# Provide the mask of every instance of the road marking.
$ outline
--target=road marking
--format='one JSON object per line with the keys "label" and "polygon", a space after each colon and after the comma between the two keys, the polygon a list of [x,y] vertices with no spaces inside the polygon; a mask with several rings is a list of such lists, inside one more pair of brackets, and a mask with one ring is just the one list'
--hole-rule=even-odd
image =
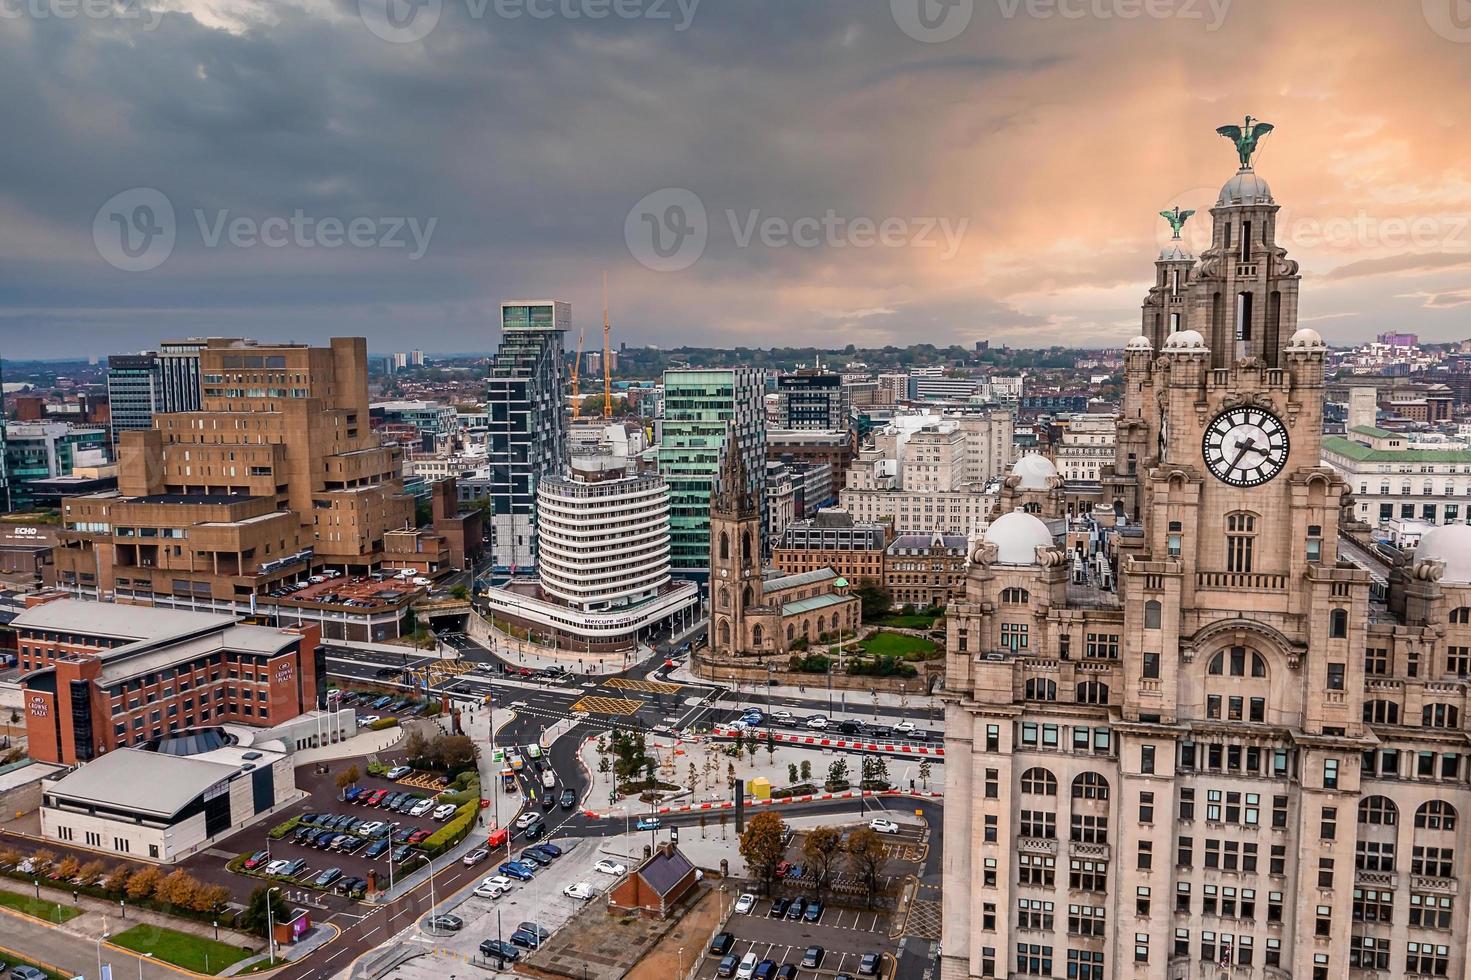
{"label": "road marking", "polygon": [[683,689],[681,685],[643,680],[639,680],[623,678],[613,678],[605,681],[603,687],[657,694],[677,694]]}
{"label": "road marking", "polygon": [[592,713],[615,715],[632,715],[643,709],[644,703],[640,701],[597,696],[587,696],[574,703],[571,707],[572,712],[581,711]]}

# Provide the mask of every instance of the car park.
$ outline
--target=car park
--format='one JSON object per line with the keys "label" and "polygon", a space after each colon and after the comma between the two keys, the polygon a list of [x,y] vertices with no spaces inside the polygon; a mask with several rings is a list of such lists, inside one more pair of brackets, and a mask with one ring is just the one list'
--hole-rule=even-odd
{"label": "car park", "polygon": [[597,872],[610,875],[617,876],[625,874],[627,870],[625,866],[616,862],[604,859],[597,862],[594,867]]}
{"label": "car park", "polygon": [[896,834],[900,832],[900,826],[897,822],[884,818],[875,818],[871,820],[869,825],[872,830],[882,834]]}
{"label": "car park", "polygon": [[572,898],[584,901],[590,900],[593,896],[593,892],[590,886],[583,882],[574,882],[564,889],[563,894]]}
{"label": "car park", "polygon": [[485,860],[489,855],[488,849],[483,848],[477,848],[466,854],[461,862],[466,866],[471,866]]}
{"label": "car park", "polygon": [[426,927],[433,930],[455,932],[463,928],[464,920],[457,915],[446,913],[440,913],[429,917],[425,922]]}
{"label": "car park", "polygon": [[412,767],[401,765],[392,768],[385,774],[385,778],[395,781],[399,780],[409,775],[413,772]]}
{"label": "car park", "polygon": [[751,893],[743,893],[737,901],[734,907],[735,914],[750,914],[756,903],[756,897]]}

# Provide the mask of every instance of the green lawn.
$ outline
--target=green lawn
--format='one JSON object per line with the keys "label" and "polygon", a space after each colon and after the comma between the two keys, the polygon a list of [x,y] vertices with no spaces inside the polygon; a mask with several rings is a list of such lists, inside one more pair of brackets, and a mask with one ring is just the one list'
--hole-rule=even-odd
{"label": "green lawn", "polygon": [[936,643],[924,638],[902,634],[879,631],[866,638],[862,644],[867,654],[901,657],[907,660],[924,660],[931,659],[942,654]]}
{"label": "green lawn", "polygon": [[139,953],[151,953],[160,960],[200,973],[215,974],[234,963],[255,955],[238,947],[206,938],[161,927],[141,925],[129,929],[112,937],[111,943]]}
{"label": "green lawn", "polygon": [[31,896],[0,890],[0,906],[57,924],[63,923],[82,914],[80,909],[44,900],[38,900]]}
{"label": "green lawn", "polygon": [[896,628],[924,630],[931,629],[939,616],[934,616],[918,613],[910,614],[894,613],[869,622],[873,625],[886,626]]}

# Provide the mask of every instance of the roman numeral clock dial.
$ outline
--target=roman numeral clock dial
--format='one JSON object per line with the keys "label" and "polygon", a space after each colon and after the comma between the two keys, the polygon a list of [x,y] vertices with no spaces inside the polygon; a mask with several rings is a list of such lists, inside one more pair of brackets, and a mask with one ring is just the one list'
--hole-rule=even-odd
{"label": "roman numeral clock dial", "polygon": [[1251,487],[1263,484],[1275,477],[1286,466],[1289,450],[1289,440],[1286,428],[1276,416],[1265,410],[1254,408],[1235,408],[1222,412],[1214,418],[1206,429],[1203,440],[1203,456],[1209,471],[1222,482],[1238,487]]}

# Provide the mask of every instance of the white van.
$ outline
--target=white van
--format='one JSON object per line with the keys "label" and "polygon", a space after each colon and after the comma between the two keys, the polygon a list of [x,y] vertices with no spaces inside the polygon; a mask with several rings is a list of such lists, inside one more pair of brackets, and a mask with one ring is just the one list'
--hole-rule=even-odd
{"label": "white van", "polygon": [[556,779],[555,772],[549,768],[542,773],[542,784],[544,788],[550,790],[555,788],[556,784]]}
{"label": "white van", "polygon": [[738,980],[751,980],[759,961],[757,955],[753,952],[748,952],[741,961],[735,975]]}

